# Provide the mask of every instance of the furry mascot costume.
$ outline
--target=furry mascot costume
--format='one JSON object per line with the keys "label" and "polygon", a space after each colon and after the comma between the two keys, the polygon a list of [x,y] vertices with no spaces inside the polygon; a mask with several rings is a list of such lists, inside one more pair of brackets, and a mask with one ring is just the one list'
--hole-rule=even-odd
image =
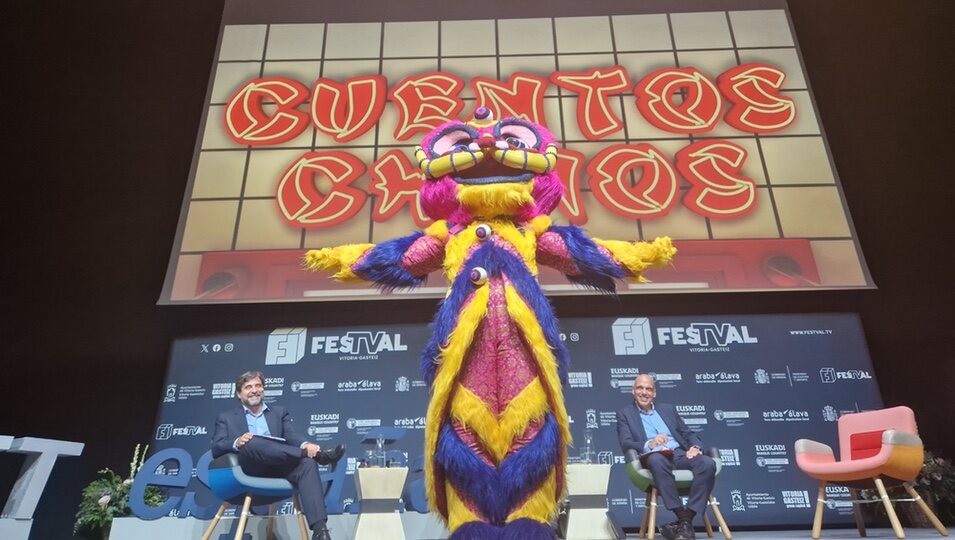
{"label": "furry mascot costume", "polygon": [[430,387],[424,448],[426,491],[431,507],[446,520],[452,539],[554,539],[552,524],[564,493],[567,449],[571,439],[561,385],[566,379],[568,356],[552,309],[536,279],[539,264],[551,266],[566,274],[570,281],[606,292],[615,292],[615,278],[642,281],[641,272],[650,265],[667,264],[676,251],[669,238],[657,238],[653,243],[593,240],[577,227],[553,225],[547,215],[557,207],[564,190],[555,171],[557,152],[556,139],[541,126],[514,117],[495,121],[488,109],[481,107],[470,122],[446,122],[427,135],[414,154],[426,179],[419,198],[424,210],[435,221],[426,230],[379,244],[348,245],[309,251],[305,258],[308,269],[332,271],[337,280],[371,282],[386,290],[419,286],[429,273],[442,268],[451,286],[433,321],[434,332],[422,355],[422,372]]}

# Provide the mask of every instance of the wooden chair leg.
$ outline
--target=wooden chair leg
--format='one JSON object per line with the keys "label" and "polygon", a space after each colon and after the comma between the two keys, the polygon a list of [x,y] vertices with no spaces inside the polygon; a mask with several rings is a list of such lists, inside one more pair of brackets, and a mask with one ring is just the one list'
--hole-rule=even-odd
{"label": "wooden chair leg", "polygon": [[703,514],[703,519],[704,527],[708,537],[711,538],[714,536],[711,524],[705,510]]}
{"label": "wooden chair leg", "polygon": [[244,501],[236,533],[233,540],[242,540],[249,514],[252,500],[252,494],[247,494]]}
{"label": "wooden chair leg", "polygon": [[300,531],[301,535],[301,540],[308,540],[308,536],[309,537],[304,515],[301,509],[300,499],[296,493],[292,497],[293,505],[296,513]]}
{"label": "wooden chair leg", "polygon": [[648,540],[652,540],[655,538],[656,528],[657,493],[655,486],[651,488],[650,497],[650,514],[648,526]]}
{"label": "wooden chair leg", "polygon": [[815,512],[811,537],[816,540],[820,539],[821,531],[822,519],[825,506],[825,490],[826,482],[824,481],[820,483],[818,491]]}
{"label": "wooden chair leg", "polygon": [[207,529],[201,539],[202,540],[208,540],[210,539],[215,528],[223,515],[225,511],[230,505],[228,502],[223,502],[219,509],[213,518],[212,522]]}
{"label": "wooden chair leg", "polygon": [[859,503],[854,502],[859,500],[859,490],[853,488],[849,488],[850,496],[853,502],[852,505],[855,522],[859,533],[860,537],[866,537],[867,535],[865,523]]}
{"label": "wooden chair leg", "polygon": [[718,525],[726,540],[732,540],[732,533],[719,508],[719,502],[711,494],[710,499],[710,506],[717,520]]}
{"label": "wooden chair leg", "polygon": [[938,532],[943,536],[948,536],[948,530],[941,522],[928,506],[911,484],[906,482],[903,485],[906,490],[925,515],[931,522]]}
{"label": "wooden chair leg", "polygon": [[269,505],[268,516],[268,520],[266,532],[266,540],[274,540],[274,525],[276,517],[275,512],[275,504],[273,503]]}
{"label": "wooden chair leg", "polygon": [[905,535],[891,501],[888,495],[884,484],[880,478],[875,478],[874,482],[881,498],[894,532],[897,538],[904,539]]}
{"label": "wooden chair leg", "polygon": [[650,508],[651,501],[650,497],[650,493],[648,491],[645,498],[645,506],[641,522],[641,525],[639,534],[639,538],[646,538],[647,532],[647,526],[649,522]]}

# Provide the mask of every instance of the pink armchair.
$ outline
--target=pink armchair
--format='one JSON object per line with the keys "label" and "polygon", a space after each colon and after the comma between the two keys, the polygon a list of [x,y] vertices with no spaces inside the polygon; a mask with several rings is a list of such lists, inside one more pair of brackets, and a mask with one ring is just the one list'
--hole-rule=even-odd
{"label": "pink armchair", "polygon": [[820,537],[825,498],[825,485],[829,483],[848,486],[852,495],[856,522],[861,536],[865,536],[865,527],[858,509],[858,489],[868,489],[874,486],[878,491],[896,536],[901,539],[906,537],[885,488],[902,485],[911,499],[894,499],[916,502],[942,536],[948,536],[947,530],[913,488],[911,482],[919,475],[923,462],[923,446],[918,434],[913,411],[907,407],[900,406],[887,409],[844,415],[838,421],[840,459],[836,461],[832,448],[824,444],[806,439],[797,440],[795,444],[796,464],[804,473],[820,482],[811,538],[816,539]]}

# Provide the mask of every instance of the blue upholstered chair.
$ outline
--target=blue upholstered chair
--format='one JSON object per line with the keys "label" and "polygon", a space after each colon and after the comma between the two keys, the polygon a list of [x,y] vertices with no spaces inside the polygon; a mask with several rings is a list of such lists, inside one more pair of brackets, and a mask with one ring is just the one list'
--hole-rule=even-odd
{"label": "blue upholstered chair", "polygon": [[[626,451],[627,471],[633,485],[642,491],[647,492],[646,507],[641,524],[640,538],[646,537],[653,540],[656,532],[656,514],[658,493],[650,470],[643,466],[635,449]],[[693,479],[693,473],[689,470],[673,470],[678,490],[682,496],[688,493]],[[724,536],[728,540],[732,538],[731,532],[720,511],[717,500],[711,494],[707,505],[712,511]],[[711,524],[705,511],[702,517],[707,534],[711,539],[714,535]],[[716,476],[718,477],[722,467],[722,462],[716,455],[711,455],[716,465]]]}
{"label": "blue upholstered chair", "polygon": [[[274,513],[274,503],[291,497],[297,516],[302,540],[308,540],[308,531],[298,497],[292,484],[283,478],[271,478],[250,476],[242,471],[236,454],[230,453],[213,460],[209,466],[209,483],[212,493],[224,501],[217,512],[201,540],[209,540],[217,524],[228,507],[242,503],[242,509],[237,530],[235,536],[235,540],[241,540],[253,502],[257,505],[268,504],[270,518]],[[267,537],[272,538],[274,517],[268,522]]]}

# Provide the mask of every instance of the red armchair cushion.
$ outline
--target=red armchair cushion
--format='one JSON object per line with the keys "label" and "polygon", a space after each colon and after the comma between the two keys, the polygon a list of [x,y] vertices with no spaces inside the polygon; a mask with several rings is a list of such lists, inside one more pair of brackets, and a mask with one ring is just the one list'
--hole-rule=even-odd
{"label": "red armchair cushion", "polygon": [[855,433],[850,435],[850,459],[855,460],[862,459],[874,456],[880,452],[882,445],[882,434],[884,430]]}

